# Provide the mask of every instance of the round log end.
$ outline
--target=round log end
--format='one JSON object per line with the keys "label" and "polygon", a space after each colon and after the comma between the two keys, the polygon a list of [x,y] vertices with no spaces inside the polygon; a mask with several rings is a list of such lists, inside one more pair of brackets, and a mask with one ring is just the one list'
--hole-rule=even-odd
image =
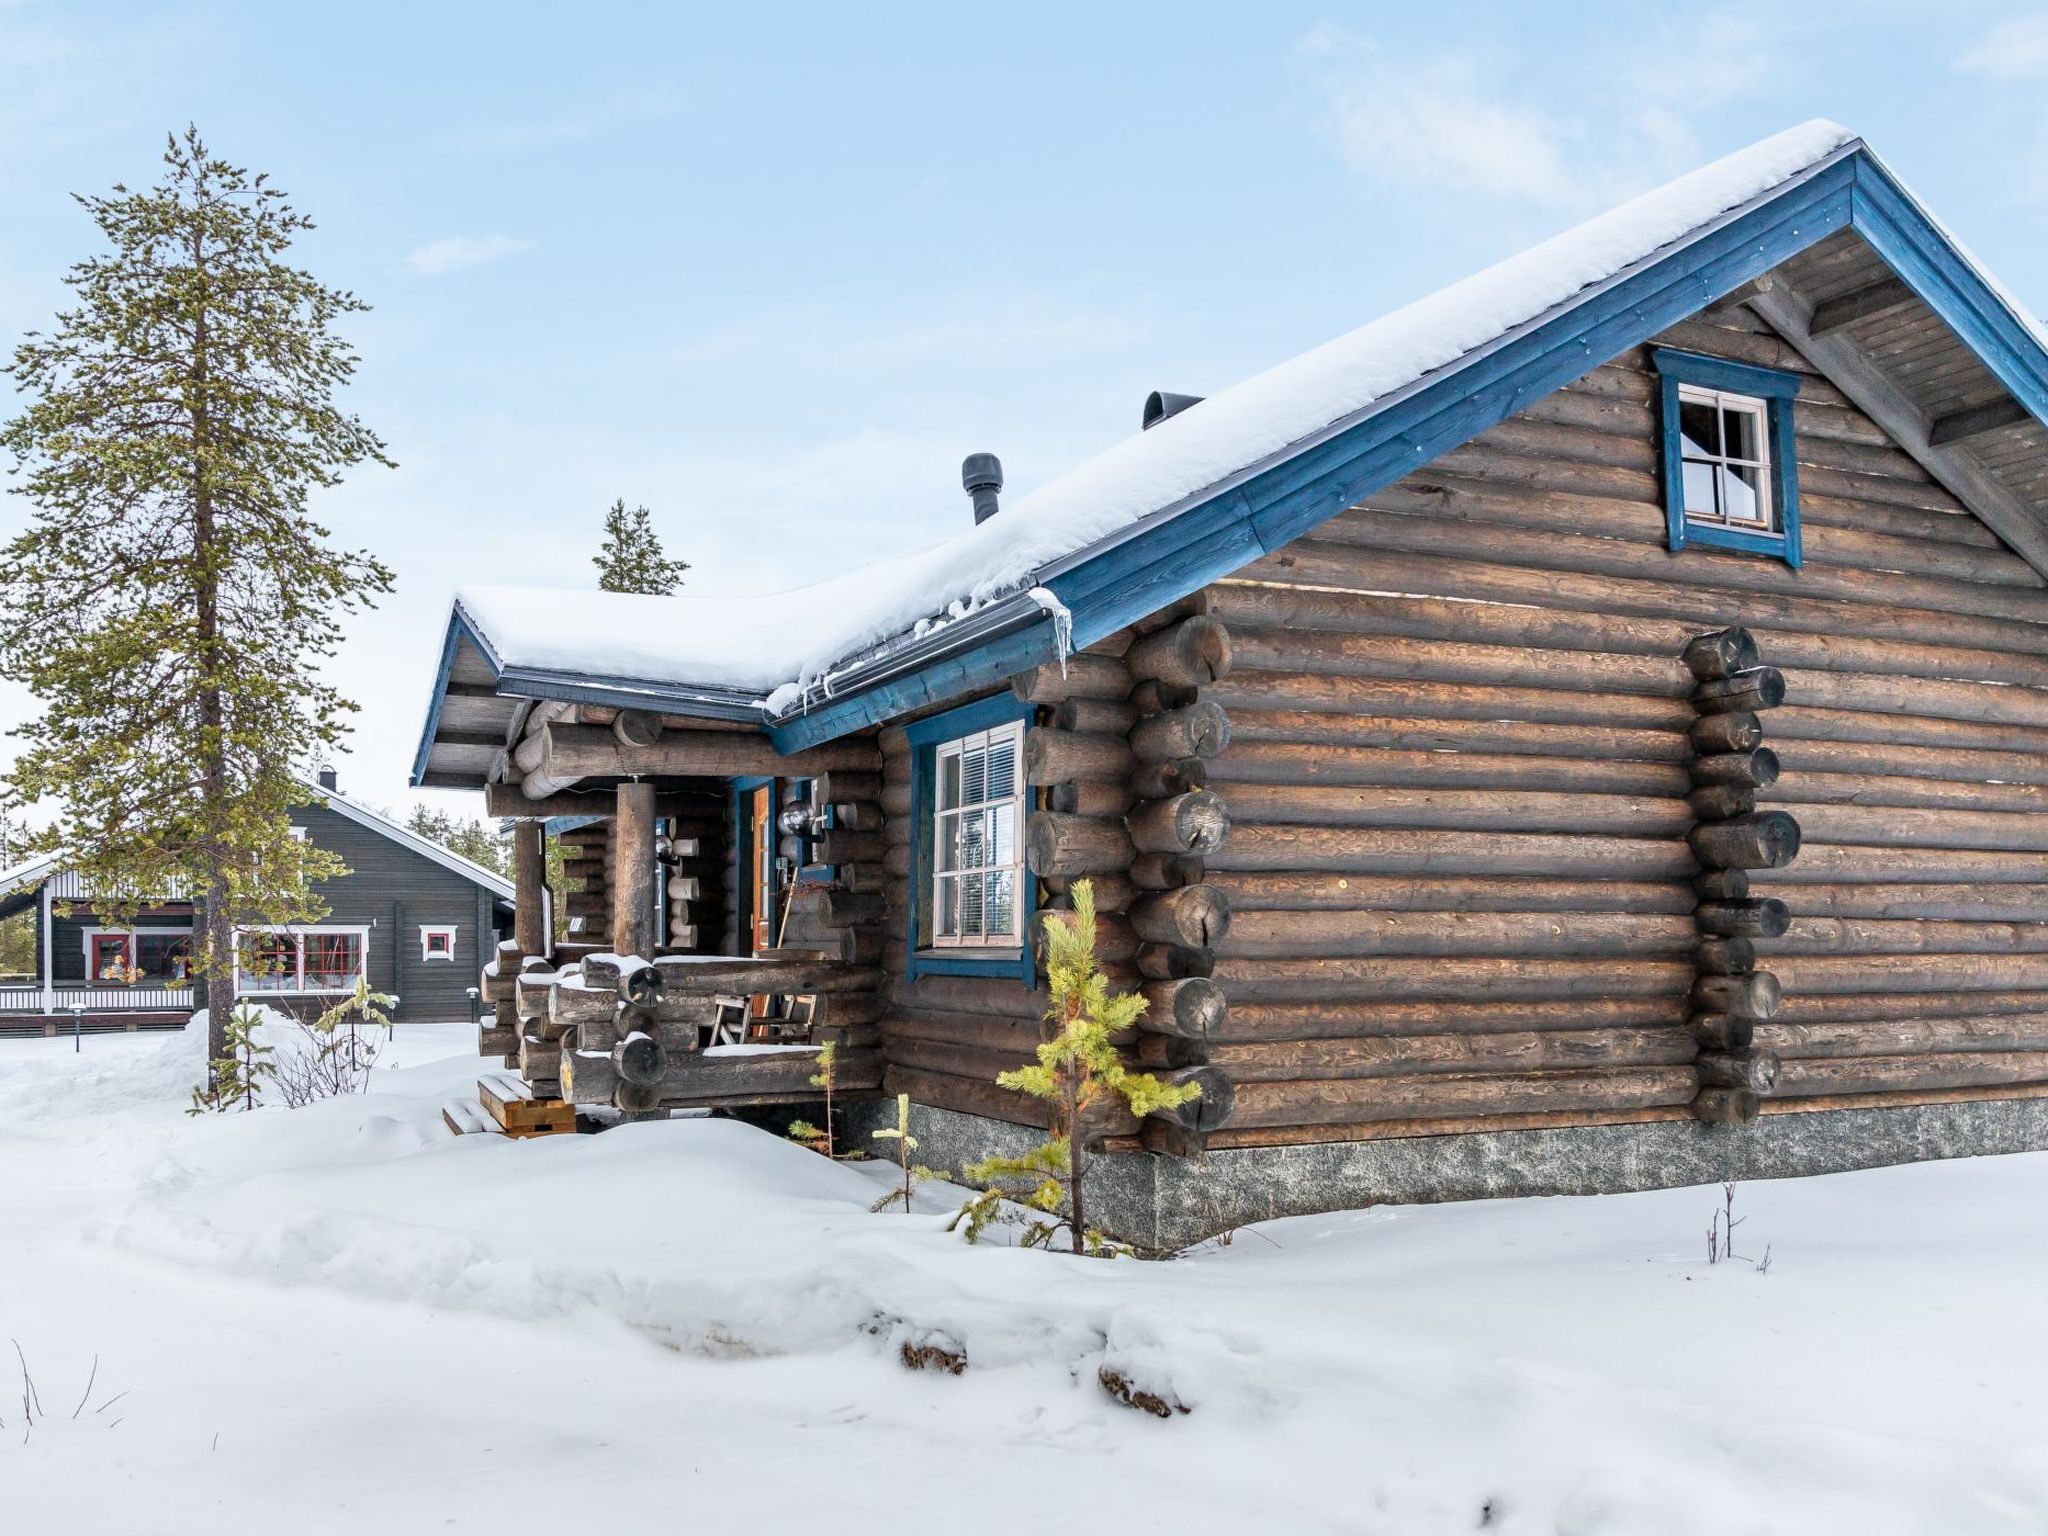
{"label": "round log end", "polygon": [[1219,1129],[1226,1124],[1234,1107],[1234,1089],[1230,1079],[1220,1068],[1206,1063],[1177,1069],[1165,1074],[1166,1080],[1178,1086],[1192,1085],[1200,1090],[1197,1097],[1160,1113],[1161,1117],[1192,1131],[1205,1133]]}
{"label": "round log end", "polygon": [[665,979],[661,971],[651,964],[624,973],[620,982],[620,994],[627,1002],[637,1007],[650,1007],[659,1002],[665,991]]}
{"label": "round log end", "polygon": [[1760,1114],[1761,1102],[1757,1094],[1742,1089],[1715,1087],[1701,1090],[1693,1102],[1692,1108],[1695,1118],[1707,1124],[1745,1125],[1753,1122]]}
{"label": "round log end", "polygon": [[621,1080],[614,1092],[613,1101],[616,1108],[627,1113],[647,1113],[657,1108],[659,1103],[658,1085],[651,1083],[639,1083]]}
{"label": "round log end", "polygon": [[1221,988],[1211,979],[1204,977],[1188,978],[1147,984],[1142,990],[1149,1004],[1146,1013],[1140,1018],[1139,1028],[1205,1042],[1222,1024],[1227,1014],[1227,1001]]}
{"label": "round log end", "polygon": [[613,1060],[623,1082],[635,1085],[650,1085],[657,1082],[666,1068],[666,1054],[659,1041],[648,1034],[634,1034],[621,1041],[613,1050]]}

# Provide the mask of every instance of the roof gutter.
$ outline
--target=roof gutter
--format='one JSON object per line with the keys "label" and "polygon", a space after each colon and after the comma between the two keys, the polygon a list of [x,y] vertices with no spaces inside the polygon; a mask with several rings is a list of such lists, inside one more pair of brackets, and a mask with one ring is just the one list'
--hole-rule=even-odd
{"label": "roof gutter", "polygon": [[1035,575],[1025,587],[961,619],[951,621],[918,637],[886,643],[881,649],[839,671],[828,673],[816,698],[807,693],[797,704],[769,718],[769,724],[778,726],[807,714],[813,702],[837,701],[878,688],[943,660],[1012,636],[1051,616],[1029,592],[1037,583]]}

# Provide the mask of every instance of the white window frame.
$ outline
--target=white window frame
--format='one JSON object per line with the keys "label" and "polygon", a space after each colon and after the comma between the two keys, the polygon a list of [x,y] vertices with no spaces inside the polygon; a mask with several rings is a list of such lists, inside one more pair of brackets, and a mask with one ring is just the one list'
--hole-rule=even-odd
{"label": "white window frame", "polygon": [[[1782,538],[1784,533],[1774,480],[1775,473],[1771,437],[1771,402],[1764,398],[1680,382],[1678,392],[1681,407],[1687,403],[1711,406],[1717,414],[1717,431],[1723,438],[1722,451],[1701,450],[1697,456],[1688,452],[1682,428],[1673,449],[1680,454],[1679,494],[1685,499],[1685,469],[1695,465],[1711,465],[1717,481],[1727,476],[1731,465],[1755,470],[1757,477],[1756,495],[1764,518],[1755,522],[1696,512],[1687,499],[1682,500],[1682,513],[1685,523],[1766,538]],[[1725,435],[1718,413],[1731,410],[1754,416],[1759,457],[1750,459],[1726,453]]]}
{"label": "white window frame", "polygon": [[[448,924],[444,925],[419,925],[422,962],[435,961],[454,963],[459,925]],[[436,936],[445,938],[447,946],[445,953],[434,953],[430,942]]]}
{"label": "white window frame", "polygon": [[[370,928],[366,925],[248,925],[236,929],[235,970],[237,994],[247,991],[250,996],[333,996],[351,992],[356,978],[368,975]],[[283,934],[294,939],[295,968],[293,986],[245,985],[240,960],[241,938],[260,933]],[[313,987],[306,986],[304,938],[331,934],[354,935],[358,940],[358,968],[346,985]]]}
{"label": "white window frame", "polygon": [[[930,838],[931,860],[925,897],[929,904],[929,928],[925,948],[936,951],[994,951],[1014,953],[1023,947],[1026,916],[1024,837],[1029,798],[1023,763],[1024,721],[1011,721],[934,745],[932,764],[932,801],[925,830]],[[965,873],[1006,871],[1012,873],[1012,928],[1002,933],[941,935],[939,929],[944,883]],[[1012,817],[1012,860],[978,866],[973,870],[941,870],[940,848],[945,844],[948,822],[957,823],[967,812],[1007,806]],[[993,748],[1007,744],[1013,758],[1012,796],[948,808],[942,807],[940,790],[946,761],[974,748]]]}

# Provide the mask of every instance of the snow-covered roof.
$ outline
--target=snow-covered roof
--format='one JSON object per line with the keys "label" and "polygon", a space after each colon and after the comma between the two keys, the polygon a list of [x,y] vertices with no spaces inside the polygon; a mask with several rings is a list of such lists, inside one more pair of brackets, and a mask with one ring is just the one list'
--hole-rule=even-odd
{"label": "snow-covered roof", "polygon": [[335,812],[490,890],[507,901],[515,900],[515,887],[511,881],[440,844],[414,833],[378,812],[347,798],[334,789],[322,787],[314,780],[301,778],[300,782]]}
{"label": "snow-covered roof", "polygon": [[56,868],[57,860],[54,855],[47,855],[0,871],[0,896],[4,896],[21,886],[41,883]]}
{"label": "snow-covered roof", "polygon": [[[515,899],[515,889],[511,881],[437,843],[417,835],[383,815],[311,780],[298,775],[298,782],[309,791],[308,804],[322,802],[341,815],[486,888],[507,901]],[[59,869],[59,856],[49,855],[0,872],[0,896],[22,885],[42,883]]]}
{"label": "snow-covered roof", "polygon": [[741,690],[777,713],[846,659],[891,639],[960,617],[1033,584],[1038,572],[1351,416],[1808,169],[1855,140],[1841,125],[1817,120],[1766,139],[1231,388],[1120,442],[952,538],[799,589],[768,596],[648,596],[487,586],[461,589],[455,607],[503,667]]}

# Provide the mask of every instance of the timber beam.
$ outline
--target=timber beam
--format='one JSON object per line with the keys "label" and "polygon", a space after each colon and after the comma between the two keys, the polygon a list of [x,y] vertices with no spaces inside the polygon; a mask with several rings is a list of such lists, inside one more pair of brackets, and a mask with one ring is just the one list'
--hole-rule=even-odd
{"label": "timber beam", "polygon": [[2048,533],[2028,505],[2003,486],[1975,459],[1957,446],[1933,443],[1926,413],[1847,337],[1816,333],[1813,322],[1817,314],[1791,286],[1783,284],[1751,300],[1751,309],[1822,368],[1833,383],[1880,426],[1939,483],[1954,494],[2038,572],[2048,573]]}
{"label": "timber beam", "polygon": [[787,755],[777,752],[767,736],[737,732],[673,730],[642,746],[621,743],[610,728],[550,723],[542,728],[541,772],[551,780],[572,782],[592,777],[732,777],[758,775],[805,777],[832,770],[879,770],[881,753],[871,739],[841,739]]}
{"label": "timber beam", "polygon": [[1917,302],[1917,296],[1903,280],[1893,277],[1821,302],[1815,306],[1809,329],[1811,336],[1822,337],[1838,331],[1861,320],[1887,314]]}
{"label": "timber beam", "polygon": [[[550,819],[560,817],[600,817],[608,819],[616,814],[616,799],[609,790],[567,790],[538,799],[527,796],[518,782],[496,782],[485,786],[486,816],[494,818]],[[657,797],[657,814],[664,817],[683,816],[711,804],[704,794],[675,793],[664,786]]]}
{"label": "timber beam", "polygon": [[2007,395],[1934,418],[1929,431],[1929,443],[1938,447],[1960,442],[1975,436],[2024,423],[2032,419],[2031,413],[2016,399]]}

